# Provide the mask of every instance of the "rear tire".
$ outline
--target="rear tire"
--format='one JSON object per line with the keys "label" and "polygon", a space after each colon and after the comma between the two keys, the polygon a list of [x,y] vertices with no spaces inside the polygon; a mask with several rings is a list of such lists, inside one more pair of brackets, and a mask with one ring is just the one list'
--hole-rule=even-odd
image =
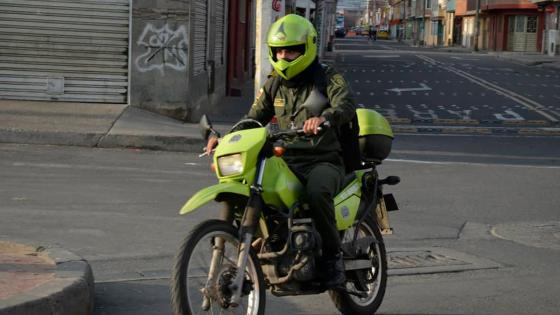
{"label": "rear tire", "polygon": [[[195,227],[182,243],[176,257],[171,279],[171,301],[174,315],[190,315],[202,313],[213,314],[226,314],[264,315],[266,298],[264,277],[256,254],[250,249],[245,275],[246,294],[242,294],[240,306],[224,308],[223,300],[227,300],[228,295],[227,283],[231,283],[231,279],[236,274],[237,250],[239,245],[238,232],[234,227],[224,221],[218,220],[208,220]],[[206,312],[202,310],[202,303],[204,299],[201,289],[205,288],[211,261],[214,240],[215,236],[225,239],[224,255],[218,270],[217,297],[211,300],[210,309]]]}
{"label": "rear tire", "polygon": [[[363,221],[359,228],[358,238],[368,236],[372,236],[376,239],[378,243],[372,245],[368,254],[372,262],[373,268],[367,271],[368,287],[366,298],[361,298],[342,291],[332,290],[328,292],[337,309],[343,314],[354,315],[370,315],[375,313],[381,304],[385,294],[387,279],[387,262],[385,246],[378,226],[372,216],[368,215]],[[343,242],[350,241],[354,234],[354,229],[350,229],[345,232]],[[354,283],[348,281],[345,286],[349,291],[358,291]]]}

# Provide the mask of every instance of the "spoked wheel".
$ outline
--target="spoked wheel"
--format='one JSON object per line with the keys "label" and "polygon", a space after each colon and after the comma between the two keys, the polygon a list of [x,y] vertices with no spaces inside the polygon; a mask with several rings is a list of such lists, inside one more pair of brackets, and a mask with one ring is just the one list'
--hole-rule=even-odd
{"label": "spoked wheel", "polygon": [[[265,285],[261,268],[255,254],[251,250],[247,261],[240,302],[237,306],[231,304],[231,285],[237,274],[237,257],[239,242],[237,229],[223,221],[215,220],[209,220],[198,225],[183,242],[177,255],[173,271],[171,296],[174,315],[216,314],[263,315],[265,307]],[[214,254],[215,256],[214,275],[213,279],[208,279]]]}
{"label": "spoked wheel", "polygon": [[[372,260],[372,269],[352,271],[353,275],[347,274],[348,280],[346,284],[348,291],[364,293],[361,297],[337,290],[329,291],[332,300],[339,311],[343,314],[349,314],[370,315],[375,313],[380,306],[384,296],[387,282],[387,262],[385,246],[380,231],[372,217],[368,215],[359,226],[358,239],[370,236],[376,239],[378,242],[370,247],[367,258]],[[342,242],[347,242],[352,240],[354,233],[354,229],[350,229],[345,232]],[[358,278],[365,279],[365,282],[357,283]],[[355,281],[350,280],[355,278]]]}

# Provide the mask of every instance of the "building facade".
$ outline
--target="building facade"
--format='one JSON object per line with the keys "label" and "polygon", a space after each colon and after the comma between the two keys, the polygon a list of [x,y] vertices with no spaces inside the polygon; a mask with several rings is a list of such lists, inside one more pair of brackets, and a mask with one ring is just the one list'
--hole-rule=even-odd
{"label": "building facade", "polygon": [[400,15],[404,20],[405,30],[403,38],[407,40],[412,40],[415,44],[433,46],[451,46],[456,45],[474,49],[477,40],[477,48],[483,50],[523,52],[540,52],[558,54],[558,43],[560,39],[559,21],[560,17],[559,8],[560,0],[532,0],[536,3],[526,0],[479,0],[478,15],[479,32],[477,37],[476,31],[477,17],[477,0],[398,0],[390,2],[393,12],[399,12],[398,16],[393,13],[392,24],[398,24]]}
{"label": "building facade", "polygon": [[559,47],[560,43],[560,0],[548,0],[544,1],[540,0],[533,0],[533,2],[538,8],[544,12],[544,25],[542,46],[541,50],[542,52],[551,56],[555,56],[560,55],[560,51]]}
{"label": "building facade", "polygon": [[0,0],[0,40],[0,56],[0,99],[95,103],[127,104],[188,121],[196,120],[201,112],[206,111],[227,94],[234,95],[243,83],[252,73],[252,54],[254,50],[254,5],[252,0],[159,0],[76,0],[72,1]]}

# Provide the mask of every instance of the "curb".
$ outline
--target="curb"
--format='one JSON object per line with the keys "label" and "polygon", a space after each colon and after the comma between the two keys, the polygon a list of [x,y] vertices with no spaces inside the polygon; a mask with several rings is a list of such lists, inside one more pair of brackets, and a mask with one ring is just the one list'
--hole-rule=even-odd
{"label": "curb", "polygon": [[72,314],[93,314],[94,298],[94,278],[90,265],[82,258],[66,250],[56,247],[48,247],[38,246],[34,244],[25,244],[36,248],[37,252],[46,252],[47,256],[55,262],[56,266],[54,270],[55,278],[48,282],[16,296],[0,301],[0,315],[13,315]]}
{"label": "curb", "polygon": [[185,152],[202,152],[202,149],[205,145],[205,143],[200,137],[196,138],[185,136],[181,137],[177,136],[154,136],[144,135],[140,136],[134,135],[107,135],[100,140],[96,147],[103,148],[134,148],[152,150],[159,150]]}
{"label": "curb", "polygon": [[38,130],[0,129],[0,143],[16,143],[35,144],[58,145],[85,146],[90,147],[94,147],[103,136],[103,133],[91,133],[69,132],[64,131],[58,132]]}
{"label": "curb", "polygon": [[[206,142],[198,135],[186,134],[182,136],[170,135],[106,134],[84,134],[63,132],[59,133],[44,133],[28,131],[12,131],[8,132],[0,129],[0,143],[9,143],[76,146],[98,148],[121,148],[201,153]],[[437,121],[439,124],[430,124],[437,122],[432,120],[426,124],[415,124],[404,120],[402,121],[393,121],[392,129],[395,134],[434,134],[457,135],[499,135],[522,136],[560,136],[560,127],[547,127],[547,123],[537,122],[526,124],[504,123],[500,125],[492,126],[479,125],[473,122],[463,122],[463,126],[458,122]],[[226,130],[226,128],[218,128]]]}
{"label": "curb", "polygon": [[458,126],[451,126],[403,125],[393,125],[392,128],[394,133],[399,134],[436,134],[459,135],[504,135],[527,136],[560,136],[560,128],[517,127],[490,127]]}

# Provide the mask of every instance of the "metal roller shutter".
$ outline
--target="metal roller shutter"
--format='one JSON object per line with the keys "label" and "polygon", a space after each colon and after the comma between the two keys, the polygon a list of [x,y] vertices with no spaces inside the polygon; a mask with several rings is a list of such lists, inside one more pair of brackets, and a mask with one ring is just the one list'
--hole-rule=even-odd
{"label": "metal roller shutter", "polygon": [[86,102],[127,103],[128,73],[129,5],[129,0],[70,0],[64,1],[0,0],[0,99],[48,100]]}
{"label": "metal roller shutter", "polygon": [[194,36],[193,59],[193,75],[195,76],[202,73],[202,72],[206,71],[207,41],[207,21],[208,9],[207,0],[196,0],[193,2],[194,10],[194,16],[192,16],[194,23]]}
{"label": "metal roller shutter", "polygon": [[216,19],[215,28],[216,26],[215,43],[214,58],[216,66],[220,66],[224,64],[224,45],[225,37],[224,39],[225,29],[225,5],[224,0],[216,0]]}

